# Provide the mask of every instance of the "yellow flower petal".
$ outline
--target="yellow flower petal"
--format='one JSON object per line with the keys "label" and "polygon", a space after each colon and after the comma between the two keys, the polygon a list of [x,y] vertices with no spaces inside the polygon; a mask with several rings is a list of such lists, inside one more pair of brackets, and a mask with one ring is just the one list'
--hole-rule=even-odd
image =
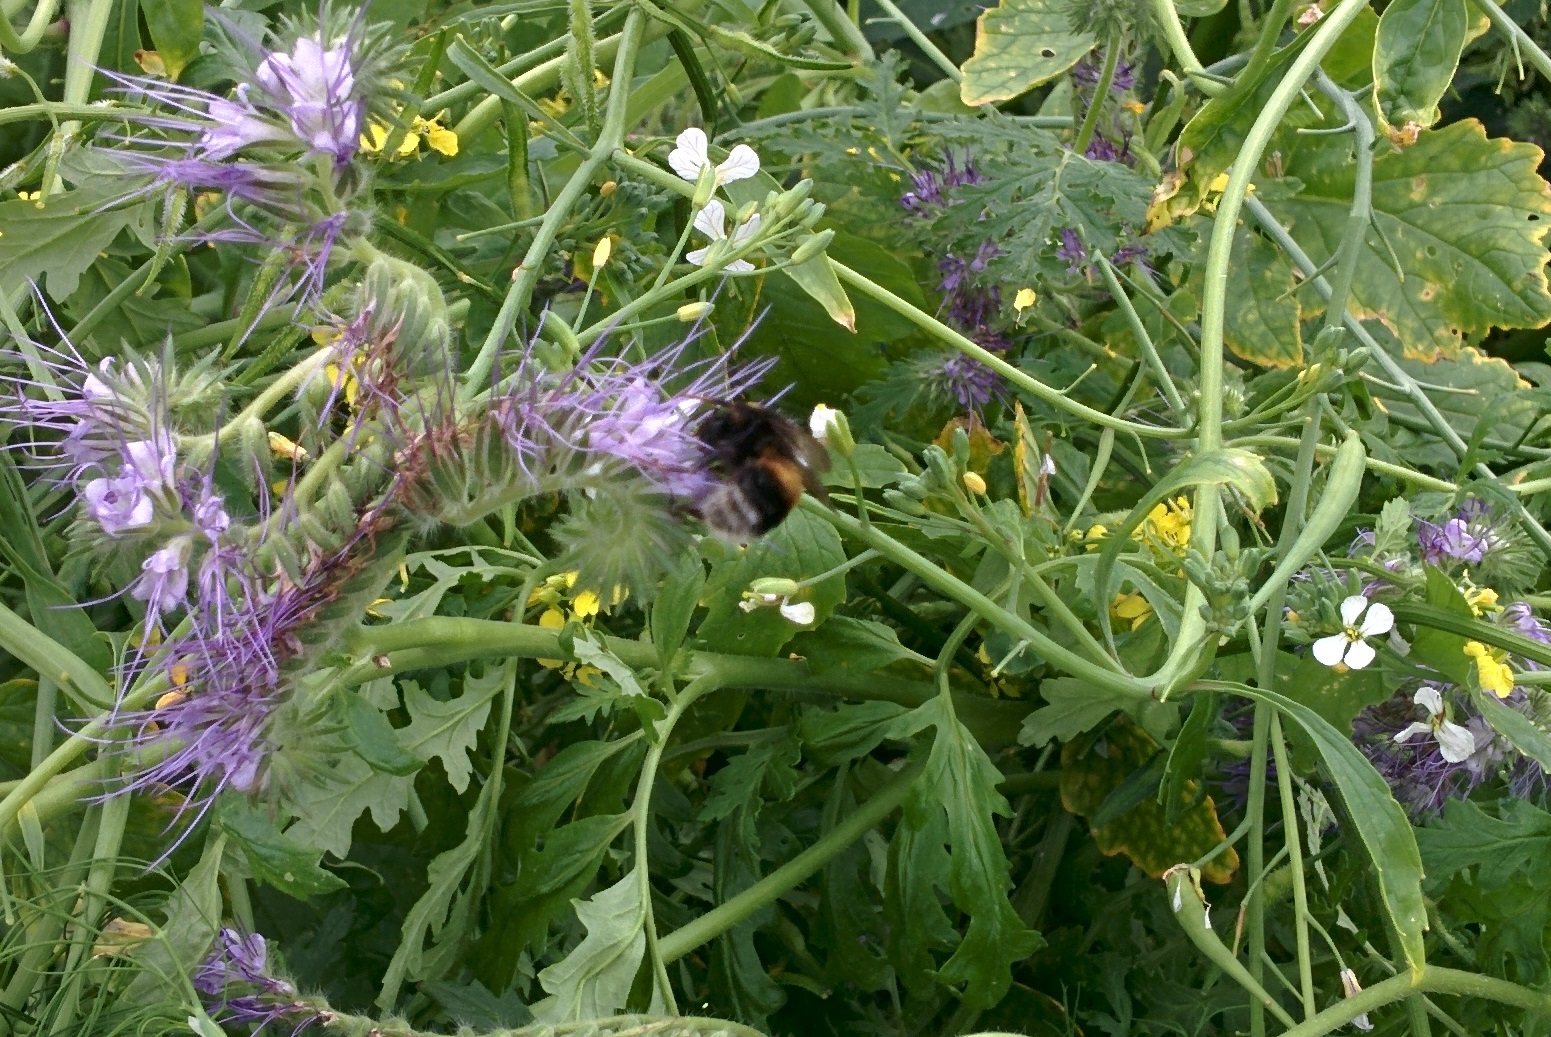
{"label": "yellow flower petal", "polygon": [[595,591],[585,590],[576,595],[572,601],[572,609],[575,617],[583,619],[594,617],[600,613],[601,601],[599,596]]}
{"label": "yellow flower petal", "polygon": [[1024,287],[1016,293],[1013,304],[1015,311],[1020,312],[1032,306],[1035,302],[1037,297],[1035,291],[1029,287]]}
{"label": "yellow flower petal", "polygon": [[459,151],[459,140],[456,132],[433,121],[427,127],[426,136],[429,147],[433,150],[447,157],[452,157],[457,155]]}

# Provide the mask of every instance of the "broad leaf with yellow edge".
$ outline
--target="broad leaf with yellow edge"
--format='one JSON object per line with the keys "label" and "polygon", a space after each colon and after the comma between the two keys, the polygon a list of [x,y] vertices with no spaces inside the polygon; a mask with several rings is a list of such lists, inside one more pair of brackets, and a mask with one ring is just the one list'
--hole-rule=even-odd
{"label": "broad leaf with yellow edge", "polygon": [[[1542,241],[1551,225],[1551,187],[1536,171],[1544,155],[1538,147],[1505,139],[1488,139],[1480,122],[1469,120],[1422,133],[1413,147],[1381,153],[1373,162],[1372,219],[1384,236],[1370,229],[1365,237],[1348,306],[1358,316],[1382,321],[1402,343],[1405,355],[1423,360],[1458,354],[1464,336],[1478,336],[1493,328],[1534,328],[1551,321],[1551,297],[1544,268],[1551,257]],[[1337,248],[1352,204],[1355,167],[1347,158],[1349,145],[1321,138],[1293,154],[1285,171],[1304,185],[1296,197],[1266,202],[1315,262],[1323,264]]]}
{"label": "broad leaf with yellow edge", "polygon": [[[1226,838],[1211,797],[1200,796],[1197,781],[1183,782],[1176,822],[1167,824],[1165,805],[1158,802],[1155,782],[1139,775],[1161,751],[1159,744],[1142,729],[1122,718],[1098,734],[1071,741],[1063,748],[1060,790],[1063,805],[1068,811],[1091,819],[1115,809],[1104,810],[1112,795],[1134,793],[1135,806],[1090,828],[1096,844],[1105,855],[1125,854],[1136,866],[1155,879],[1172,865],[1197,860]],[[1239,863],[1235,850],[1230,846],[1203,867],[1202,878],[1220,885],[1231,881]]]}
{"label": "broad leaf with yellow edge", "polygon": [[977,21],[975,51],[962,67],[961,98],[966,105],[978,105],[1010,99],[1065,72],[1094,47],[1096,40],[1091,34],[1071,32],[1066,0],[1002,0],[996,7],[986,10]]}

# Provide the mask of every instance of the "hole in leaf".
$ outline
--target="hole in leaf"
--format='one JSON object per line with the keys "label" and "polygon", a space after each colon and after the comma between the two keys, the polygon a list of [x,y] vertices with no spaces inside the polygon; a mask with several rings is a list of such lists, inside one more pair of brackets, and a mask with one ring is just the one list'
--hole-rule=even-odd
{"label": "hole in leaf", "polygon": [[1055,51],[1050,48],[1042,48],[1040,53],[1042,57],[1047,59],[1055,57]]}

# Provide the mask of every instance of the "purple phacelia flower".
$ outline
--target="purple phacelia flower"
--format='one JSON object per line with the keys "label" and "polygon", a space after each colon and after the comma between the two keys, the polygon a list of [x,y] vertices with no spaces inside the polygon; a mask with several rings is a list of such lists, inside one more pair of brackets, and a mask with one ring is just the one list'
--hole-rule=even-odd
{"label": "purple phacelia flower", "polygon": [[1067,262],[1068,273],[1081,274],[1086,272],[1089,263],[1087,251],[1076,231],[1070,228],[1061,229],[1059,236],[1061,243],[1056,252],[1056,258]]}
{"label": "purple phacelia flower", "polygon": [[953,399],[961,410],[978,414],[994,400],[1004,399],[1005,391],[997,372],[967,355],[955,353],[942,361],[933,363],[924,373],[929,385],[939,394]]}
{"label": "purple phacelia flower", "polygon": [[356,77],[349,37],[325,48],[320,38],[298,37],[290,53],[272,52],[259,64],[256,78],[278,112],[283,113],[296,137],[315,153],[331,155],[337,163],[347,163],[357,152],[365,118],[365,102],[356,94]]}
{"label": "purple phacelia flower", "polygon": [[250,1026],[257,1032],[272,1023],[290,1024],[292,1037],[325,1018],[325,1013],[299,998],[296,990],[290,983],[267,975],[267,945],[259,933],[242,934],[232,928],[223,928],[217,935],[216,945],[195,972],[191,982],[212,1018],[223,1026]]}
{"label": "purple phacelia flower", "polygon": [[87,481],[80,489],[87,513],[109,536],[116,536],[150,525],[154,521],[157,501],[164,498],[173,487],[175,478],[175,455],[171,443],[163,436],[156,441],[138,441],[125,444],[116,473]]}
{"label": "purple phacelia flower", "polygon": [[1417,536],[1423,560],[1430,564],[1439,565],[1449,561],[1457,561],[1472,565],[1480,565],[1490,552],[1504,543],[1487,502],[1472,498],[1461,504],[1455,514],[1438,524],[1421,518],[1417,520]]}
{"label": "purple phacelia flower", "polygon": [[[1084,88],[1095,88],[1102,77],[1102,67],[1100,63],[1085,59],[1076,63],[1072,68],[1070,74],[1074,85]],[[1136,81],[1133,65],[1124,61],[1118,61],[1111,80],[1110,89],[1113,94],[1122,94],[1134,88]]]}
{"label": "purple phacelia flower", "polygon": [[901,196],[900,203],[907,210],[918,217],[931,217],[954,202],[953,194],[958,188],[981,183],[983,178],[974,164],[972,157],[966,152],[961,166],[955,163],[953,153],[948,151],[941,167],[924,169],[911,175],[913,190]]}
{"label": "purple phacelia flower", "polygon": [[191,537],[179,536],[151,554],[142,565],[141,575],[130,588],[130,596],[146,604],[146,623],[149,628],[162,616],[183,605],[186,601],[190,580],[189,564],[193,545]]}

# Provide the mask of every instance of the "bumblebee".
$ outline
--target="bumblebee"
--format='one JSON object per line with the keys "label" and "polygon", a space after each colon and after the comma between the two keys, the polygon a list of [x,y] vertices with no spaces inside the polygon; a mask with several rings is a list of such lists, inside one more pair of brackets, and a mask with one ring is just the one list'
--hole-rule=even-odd
{"label": "bumblebee", "polygon": [[769,407],[744,401],[717,402],[695,427],[695,434],[707,449],[709,466],[719,483],[696,507],[697,514],[715,533],[729,540],[742,544],[779,526],[795,507],[804,490],[823,501],[828,498],[819,477],[829,468],[828,450],[803,427]]}

